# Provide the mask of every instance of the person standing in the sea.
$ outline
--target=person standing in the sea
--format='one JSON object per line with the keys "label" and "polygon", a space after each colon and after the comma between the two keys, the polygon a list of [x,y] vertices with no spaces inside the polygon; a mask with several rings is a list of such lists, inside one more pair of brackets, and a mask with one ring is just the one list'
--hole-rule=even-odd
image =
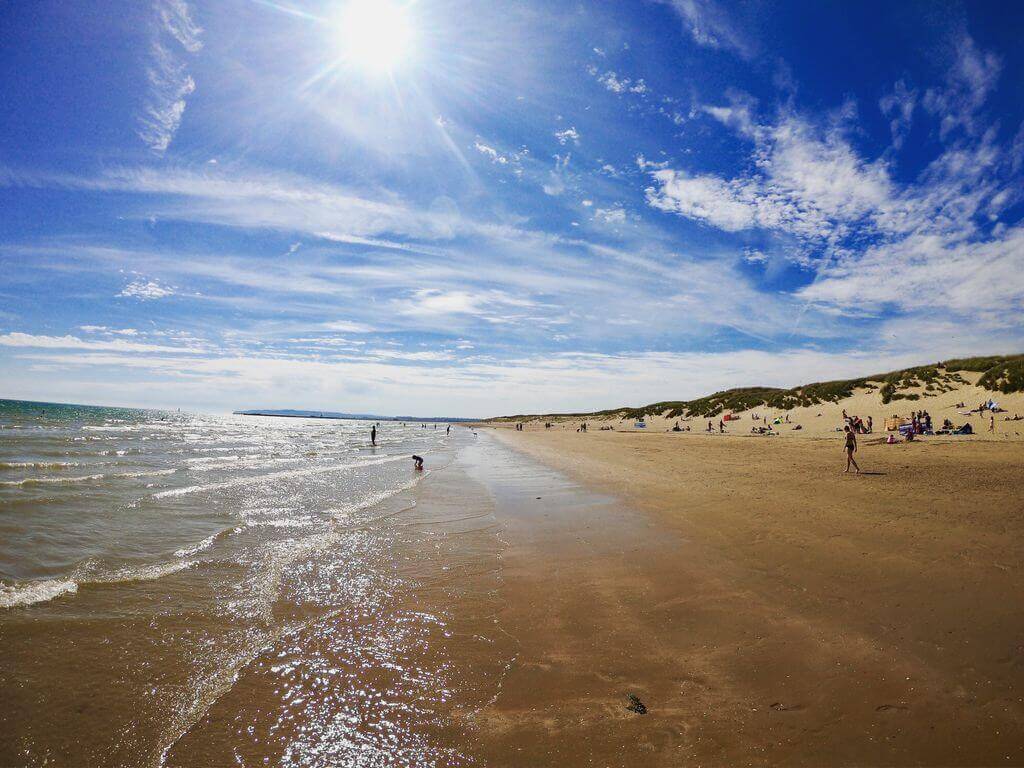
{"label": "person standing in the sea", "polygon": [[376,425],[371,426],[371,444],[376,447],[376,438],[377,434]]}
{"label": "person standing in the sea", "polygon": [[845,431],[845,449],[847,456],[847,466],[844,472],[849,473],[851,464],[859,475],[860,472],[859,467],[854,458],[854,454],[857,450],[857,445],[856,434],[847,424],[844,429]]}

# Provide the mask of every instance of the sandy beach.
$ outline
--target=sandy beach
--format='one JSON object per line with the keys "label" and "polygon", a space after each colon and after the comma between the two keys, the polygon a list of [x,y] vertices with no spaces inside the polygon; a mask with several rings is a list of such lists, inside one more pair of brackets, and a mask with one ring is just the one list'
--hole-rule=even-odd
{"label": "sandy beach", "polygon": [[[125,498],[119,535],[177,537],[159,544],[158,561],[104,571],[96,558],[72,572],[77,585],[41,594],[48,582],[29,579],[4,592],[0,765],[133,766],[257,765],[456,766],[1014,765],[1024,763],[1024,621],[1017,606],[1024,567],[1021,513],[1024,447],[1019,441],[928,437],[894,445],[861,443],[861,476],[843,474],[842,440],[836,435],[799,440],[716,434],[495,428],[387,431],[383,448],[341,453],[339,426],[184,419],[171,432],[205,429],[235,455],[242,437],[253,442],[248,462],[198,460],[202,469],[146,470],[116,465],[103,480],[6,485],[7,526],[36,494],[46,494],[52,511],[84,509],[94,485],[107,483],[96,499]],[[123,420],[112,444],[129,446],[148,437],[150,466],[195,466],[170,450],[160,461],[155,442],[169,425],[145,413]],[[427,473],[409,466],[410,449],[426,455]],[[45,440],[73,440],[80,430],[61,427]],[[180,521],[201,523],[189,548]],[[79,512],[67,515],[67,526],[87,523]],[[109,519],[98,512],[83,535]]]}
{"label": "sandy beach", "polygon": [[[1022,589],[1024,450],[1019,443],[929,441],[896,445],[863,445],[859,454],[864,475],[843,475],[841,441],[836,438],[791,441],[653,433],[590,432],[486,430],[510,446],[560,470],[608,500],[577,516],[554,521],[538,515],[527,531],[511,525],[505,561],[502,626],[523,644],[498,698],[479,718],[486,743],[495,741],[492,765],[625,765],[641,759],[646,765],[992,765],[1024,762],[1024,621],[1016,604]],[[649,708],[644,717],[627,710],[631,692]],[[523,748],[532,750],[523,760],[506,758]]]}

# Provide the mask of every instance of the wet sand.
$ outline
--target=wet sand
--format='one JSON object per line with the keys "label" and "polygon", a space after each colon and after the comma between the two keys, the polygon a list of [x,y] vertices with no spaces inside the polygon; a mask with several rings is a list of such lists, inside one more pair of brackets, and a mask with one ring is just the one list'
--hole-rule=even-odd
{"label": "wet sand", "polygon": [[[861,447],[862,476],[842,475],[842,446],[837,440],[767,441],[751,438],[500,430],[486,431],[608,497],[568,513],[548,511],[528,483],[517,495],[512,477],[495,513],[506,524],[501,624],[520,643],[516,660],[495,703],[478,715],[482,754],[493,765],[908,765],[1024,764],[1024,618],[1018,605],[1024,582],[1024,450],[1017,444],[924,443]],[[641,716],[626,710],[628,693],[638,695],[650,712]]]}

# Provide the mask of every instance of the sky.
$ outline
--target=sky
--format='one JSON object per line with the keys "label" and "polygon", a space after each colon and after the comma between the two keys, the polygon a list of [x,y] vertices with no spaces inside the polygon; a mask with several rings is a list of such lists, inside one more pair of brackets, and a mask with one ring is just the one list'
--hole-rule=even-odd
{"label": "sky", "polygon": [[89,4],[42,0],[0,6],[0,397],[224,412],[244,408],[301,408],[394,414],[469,416],[598,409],[694,397],[732,386],[783,386],[874,373],[961,355],[1024,352],[1024,4],[996,2],[729,3],[706,0],[591,2],[456,0],[98,0]]}

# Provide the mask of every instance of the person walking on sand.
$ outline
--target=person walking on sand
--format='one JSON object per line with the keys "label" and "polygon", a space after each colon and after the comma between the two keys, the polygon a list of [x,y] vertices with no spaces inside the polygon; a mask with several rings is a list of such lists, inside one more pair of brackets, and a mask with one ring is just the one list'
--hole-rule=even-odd
{"label": "person walking on sand", "polygon": [[371,445],[376,447],[376,438],[377,434],[376,425],[371,426]]}
{"label": "person walking on sand", "polygon": [[854,458],[854,454],[857,450],[857,441],[855,432],[848,425],[844,428],[845,432],[845,449],[847,456],[847,466],[844,473],[849,473],[851,464],[859,475],[860,472],[859,467]]}
{"label": "person walking on sand", "polygon": [[994,428],[995,423],[994,416],[994,415],[990,416],[990,421],[989,432],[990,432],[994,433],[995,429]]}

